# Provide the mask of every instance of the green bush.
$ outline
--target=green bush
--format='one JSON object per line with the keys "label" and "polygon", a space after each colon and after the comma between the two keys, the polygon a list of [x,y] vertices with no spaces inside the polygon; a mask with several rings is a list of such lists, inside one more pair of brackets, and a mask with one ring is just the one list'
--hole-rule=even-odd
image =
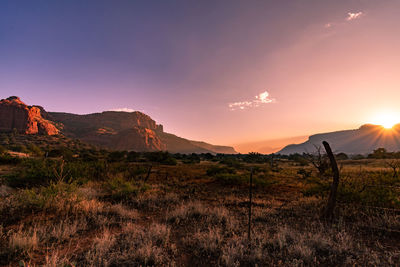
{"label": "green bush", "polygon": [[38,156],[43,156],[44,153],[43,152],[39,147],[33,144],[29,144],[28,147],[28,149],[33,155]]}
{"label": "green bush", "polygon": [[129,199],[129,198],[136,197],[139,193],[147,190],[147,185],[142,185],[130,180],[125,180],[124,178],[117,176],[118,177],[113,177],[105,181],[103,185],[104,190],[108,196],[109,197],[113,200],[118,201],[125,201]]}
{"label": "green bush", "polygon": [[108,156],[108,161],[111,162],[121,162],[125,160],[126,152],[122,151],[113,151],[115,152],[111,152]]}
{"label": "green bush", "polygon": [[147,160],[151,162],[154,162],[166,165],[175,165],[177,164],[177,160],[173,157],[173,155],[167,152],[160,151],[158,152],[149,152],[144,155]]}
{"label": "green bush", "polygon": [[18,157],[14,157],[10,155],[7,153],[2,153],[4,154],[0,154],[0,164],[11,164],[15,165],[21,162],[24,159],[22,159]]}
{"label": "green bush", "polygon": [[[343,177],[339,184],[337,197],[337,201],[347,203],[351,203],[383,207],[400,207],[400,198],[398,190],[399,182],[393,177],[391,173],[376,173],[370,172],[367,177]],[[331,179],[325,180],[315,177],[311,177],[306,180],[306,189],[302,192],[306,196],[311,196],[328,197],[331,186]]]}
{"label": "green bush", "polygon": [[139,152],[131,151],[127,154],[127,161],[130,162],[134,162],[138,161],[140,157],[140,153]]}
{"label": "green bush", "polygon": [[24,188],[25,187],[30,187],[48,184],[51,180],[55,180],[54,171],[56,167],[56,162],[52,160],[42,160],[28,159],[24,159],[21,163],[22,165],[14,173],[10,174],[6,177],[7,184],[12,187]]}
{"label": "green bush", "polygon": [[207,175],[210,176],[214,176],[220,174],[235,174],[236,172],[237,171],[233,168],[228,167],[224,166],[211,166],[206,172]]}
{"label": "green bush", "polygon": [[[47,185],[52,181],[62,179],[66,181],[79,181],[80,184],[90,180],[104,180],[110,171],[109,165],[104,161],[96,161],[92,162],[78,161],[65,162],[60,160],[48,159],[39,159],[29,158],[27,159],[19,159],[21,164],[14,173],[9,174],[6,178],[6,181],[9,186],[19,188],[28,188],[38,186],[43,186]],[[0,162],[9,160],[16,160],[12,158],[6,158],[6,156],[0,156]]]}
{"label": "green bush", "polygon": [[150,167],[141,165],[130,165],[126,167],[126,169],[124,173],[124,177],[131,180],[135,180],[142,179],[145,174],[147,174]]}
{"label": "green bush", "polygon": [[314,196],[323,197],[328,196],[331,184],[326,180],[322,180],[321,178],[317,177],[310,177],[305,180],[306,185],[305,189],[303,191],[303,195],[306,196]]}
{"label": "green bush", "polygon": [[342,202],[384,207],[400,207],[400,194],[398,190],[400,183],[398,179],[393,177],[393,175],[389,172],[374,173],[370,172],[367,177],[362,177],[365,179],[355,179],[357,178],[343,180],[339,185],[338,192],[338,200]]}
{"label": "green bush", "polygon": [[234,168],[239,169],[243,168],[244,165],[237,159],[233,158],[225,158],[221,160],[220,159],[220,164],[223,164],[229,167],[233,167]]}

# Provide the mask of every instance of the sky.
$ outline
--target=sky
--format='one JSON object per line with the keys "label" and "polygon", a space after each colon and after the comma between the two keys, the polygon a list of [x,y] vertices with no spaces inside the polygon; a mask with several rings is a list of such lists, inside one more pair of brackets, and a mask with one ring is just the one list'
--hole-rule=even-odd
{"label": "sky", "polygon": [[137,1],[131,0],[43,1],[1,0],[0,5],[0,98],[16,95],[28,104],[39,104],[49,111],[61,111],[82,114],[112,110],[140,110],[165,126],[164,130],[186,138],[225,145],[252,143],[264,140],[278,140],[324,132],[356,128],[383,113],[400,114],[400,21],[398,17],[400,10],[400,0],[353,0],[245,1],[227,0]]}

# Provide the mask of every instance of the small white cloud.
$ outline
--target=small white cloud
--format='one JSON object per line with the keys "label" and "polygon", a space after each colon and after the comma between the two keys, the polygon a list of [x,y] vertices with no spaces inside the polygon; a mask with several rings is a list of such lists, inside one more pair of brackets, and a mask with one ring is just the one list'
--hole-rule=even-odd
{"label": "small white cloud", "polygon": [[256,98],[250,101],[245,101],[233,102],[228,104],[230,110],[233,111],[238,109],[242,110],[250,108],[258,107],[263,104],[266,104],[275,102],[275,99],[271,98],[270,97],[268,92],[266,91],[263,92],[258,95],[254,97]]}
{"label": "small white cloud", "polygon": [[229,103],[229,108],[232,110],[240,109],[244,109],[251,106],[253,103],[249,101],[243,101],[241,102],[237,102]]}
{"label": "small white cloud", "polygon": [[326,28],[328,28],[332,27],[332,23],[327,23],[323,26]]}
{"label": "small white cloud", "polygon": [[353,20],[358,19],[362,16],[363,16],[363,12],[357,12],[355,13],[349,12],[347,17],[346,20],[349,21]]}
{"label": "small white cloud", "polygon": [[125,112],[133,112],[136,110],[128,108],[124,107],[126,108],[122,108],[112,109],[110,111]]}

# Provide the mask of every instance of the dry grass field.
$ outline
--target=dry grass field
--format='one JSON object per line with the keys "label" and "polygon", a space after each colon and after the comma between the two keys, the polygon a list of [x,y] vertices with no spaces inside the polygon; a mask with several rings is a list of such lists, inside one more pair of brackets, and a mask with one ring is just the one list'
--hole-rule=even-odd
{"label": "dry grass field", "polygon": [[[106,170],[102,179],[69,179],[67,167],[61,164],[55,165],[53,175],[57,178],[43,184],[24,186],[12,182],[13,173],[29,177],[28,172],[18,172],[27,162],[1,165],[0,210],[0,266],[111,266],[352,266],[356,265],[389,266],[398,266],[400,261],[400,205],[399,192],[400,180],[392,175],[384,160],[341,161],[341,182],[334,222],[323,221],[320,215],[325,206],[331,180],[329,172],[322,178],[311,165],[302,166],[287,160],[279,160],[274,167],[266,163],[253,164],[243,163],[234,166],[208,161],[198,163],[170,165],[154,164],[147,178],[146,172],[149,163],[130,163],[118,164]],[[248,240],[248,180],[251,167],[254,171],[251,238]]]}

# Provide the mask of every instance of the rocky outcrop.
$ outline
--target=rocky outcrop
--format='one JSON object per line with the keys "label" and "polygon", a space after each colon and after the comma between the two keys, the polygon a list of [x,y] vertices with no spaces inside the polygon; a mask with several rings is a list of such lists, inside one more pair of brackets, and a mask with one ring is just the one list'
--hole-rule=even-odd
{"label": "rocky outcrop", "polygon": [[6,99],[0,100],[0,131],[10,132],[16,129],[19,133],[24,134],[34,134],[55,135],[59,133],[58,129],[53,125],[53,123],[45,119],[41,116],[41,112],[40,108],[32,106],[28,106],[24,103],[17,97],[13,96]]}

